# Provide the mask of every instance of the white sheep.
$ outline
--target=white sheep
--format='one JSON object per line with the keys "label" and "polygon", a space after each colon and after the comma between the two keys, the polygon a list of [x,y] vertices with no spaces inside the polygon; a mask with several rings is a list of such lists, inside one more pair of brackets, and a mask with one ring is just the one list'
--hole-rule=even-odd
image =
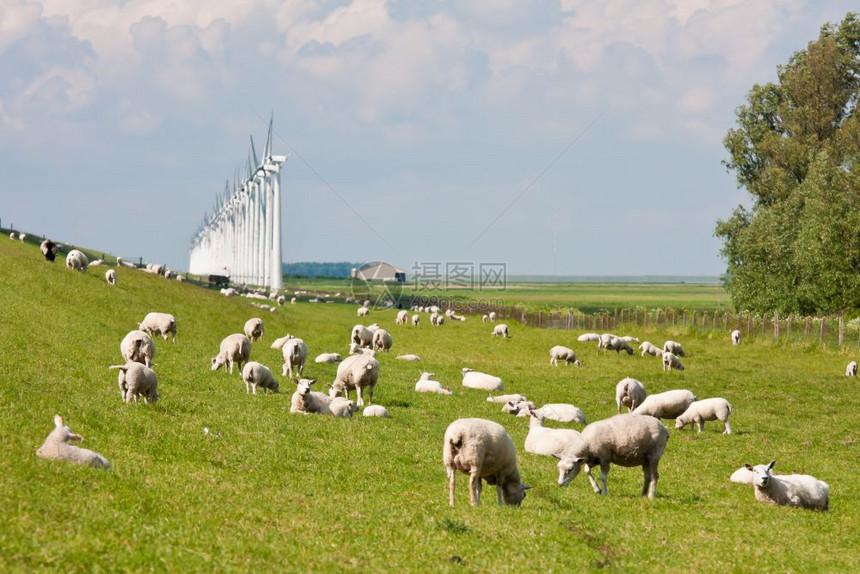
{"label": "white sheep", "polygon": [[56,255],[60,247],[52,240],[47,238],[40,244],[40,250],[43,255],[47,261],[55,261]]}
{"label": "white sheep", "polygon": [[628,343],[622,339],[614,335],[606,333],[601,335],[597,346],[598,356],[601,350],[603,350],[605,354],[608,351],[615,350],[618,355],[621,350],[625,351],[628,355],[632,355],[634,352]]}
{"label": "white sheep", "polygon": [[66,267],[70,269],[85,272],[89,265],[89,261],[86,255],[82,252],[76,249],[71,249],[66,257]]}
{"label": "white sheep", "polygon": [[139,325],[139,329],[146,332],[151,335],[160,334],[167,341],[168,334],[172,335],[172,342],[175,343],[177,331],[177,326],[175,317],[171,314],[156,312],[150,312],[145,316],[143,320]]}
{"label": "white sheep", "polygon": [[491,311],[490,313],[489,311],[488,317],[490,322],[495,322],[496,320],[497,315],[495,311]]}
{"label": "white sheep", "polygon": [[112,286],[116,284],[116,273],[114,269],[108,269],[105,273],[105,279],[108,284]]}
{"label": "white sheep", "polygon": [[413,314],[411,318],[412,325],[415,326],[419,326],[420,320],[420,315],[416,314]]}
{"label": "white sheep", "polygon": [[685,357],[685,352],[681,344],[677,342],[670,340],[664,341],[663,351],[671,353],[680,357]]}
{"label": "white sheep", "polygon": [[446,429],[443,445],[443,461],[449,481],[449,505],[454,506],[456,471],[469,474],[469,484],[470,502],[471,506],[479,506],[483,480],[497,488],[498,504],[520,505],[523,500],[529,487],[522,484],[516,458],[516,449],[511,438],[502,426],[489,420],[474,418],[462,418],[454,421]]}
{"label": "white sheep", "polygon": [[426,372],[422,372],[419,379],[416,383],[414,388],[415,392],[424,393],[432,393],[450,395],[454,394],[450,390],[442,387],[441,383],[432,379],[435,375],[434,373]]}
{"label": "white sheep", "polygon": [[373,333],[370,329],[360,324],[356,324],[351,331],[351,342],[362,348],[372,348]]}
{"label": "white sheep", "polygon": [[481,372],[474,371],[468,368],[462,368],[463,377],[462,384],[464,387],[489,391],[500,391],[504,390],[504,385],[501,378]]}
{"label": "white sheep", "polygon": [[251,318],[244,324],[243,333],[253,342],[260,340],[264,334],[264,325],[262,319],[258,318]]}
{"label": "white sheep", "polygon": [[284,295],[279,295],[276,297],[276,301],[279,306],[281,306],[285,305],[286,301],[286,299]]}
{"label": "white sheep", "polygon": [[27,235],[26,233],[20,233],[19,235],[19,239],[22,243],[26,241]]}
{"label": "white sheep", "polygon": [[557,366],[560,359],[567,364],[573,364],[576,366],[581,366],[581,362],[576,357],[575,352],[571,349],[560,345],[556,345],[550,349],[550,364]]}
{"label": "white sheep", "polygon": [[527,401],[526,396],[519,394],[505,394],[507,395],[488,396],[487,402],[499,403],[518,402]]}
{"label": "white sheep", "polygon": [[406,310],[399,310],[396,316],[396,321],[395,321],[397,325],[406,325],[408,321],[409,315]]}
{"label": "white sheep", "polygon": [[355,343],[351,343],[349,347],[349,354],[352,355],[365,354],[363,355],[376,356],[376,351],[372,349],[365,349],[361,348],[357,345]]}
{"label": "white sheep", "polygon": [[810,475],[773,475],[772,470],[776,461],[772,461],[767,465],[760,465],[752,466],[745,463],[745,468],[753,473],[753,483],[756,500],[773,504],[825,511],[829,510],[829,484]]}
{"label": "white sheep", "polygon": [[14,240],[16,239],[16,235],[14,231],[11,231],[9,235],[10,240]]}
{"label": "white sheep", "polygon": [[357,397],[356,404],[364,407],[363,392],[367,388],[368,395],[367,404],[372,403],[373,392],[378,379],[379,371],[379,363],[373,356],[362,354],[348,356],[338,367],[336,376],[329,391],[329,396],[333,398],[342,395],[348,399],[348,391],[355,388]]}
{"label": "white sheep", "polygon": [[211,359],[211,370],[218,370],[221,366],[229,365],[229,373],[232,374],[234,362],[239,365],[240,373],[244,363],[249,360],[251,352],[251,344],[249,339],[243,334],[238,333],[229,335],[222,340],[219,347],[219,353]]}
{"label": "white sheep", "polygon": [[754,473],[750,470],[745,467],[741,467],[734,471],[730,477],[730,481],[736,483],[752,485],[753,481]]}
{"label": "white sheep", "polygon": [[122,357],[128,362],[136,362],[141,363],[148,367],[151,366],[156,350],[154,343],[148,334],[139,330],[132,330],[121,340],[120,349]]}
{"label": "white sheep", "polygon": [[242,371],[242,377],[246,387],[246,393],[250,393],[257,394],[257,387],[276,393],[279,393],[279,384],[276,380],[271,370],[267,367],[255,361],[248,361],[245,365]]}
{"label": "white sheep", "polygon": [[414,362],[421,361],[420,356],[413,354],[403,354],[405,355],[400,355],[396,357],[397,359],[402,360]]}
{"label": "white sheep", "polygon": [[527,400],[515,401],[512,400],[505,403],[502,407],[501,412],[516,415],[518,415],[530,408],[535,410],[536,406],[535,403]]}
{"label": "white sheep", "polygon": [[444,322],[445,317],[442,315],[437,314],[439,313],[432,313],[430,319],[431,325],[436,326],[441,326],[445,323]]}
{"label": "white sheep", "polygon": [[83,437],[66,426],[63,419],[60,415],[54,415],[55,427],[36,452],[37,457],[49,460],[61,460],[95,468],[110,469],[110,463],[106,458],[96,452],[69,444],[70,441],[82,441]]}
{"label": "white sheep", "polygon": [[718,420],[724,424],[725,428],[723,434],[731,434],[731,427],[729,421],[729,417],[732,412],[732,406],[726,399],[717,397],[693,402],[683,413],[676,418],[675,429],[683,429],[686,425],[696,423],[699,434],[703,431],[705,421],[709,421]]}
{"label": "white sheep", "polygon": [[[291,404],[290,413],[294,414],[298,413],[307,415],[315,413],[320,414],[332,414],[330,407],[332,399],[323,393],[310,390],[312,386],[318,379],[300,379],[296,381],[296,389],[291,398]],[[339,407],[339,413],[343,415],[343,409]],[[348,411],[348,405],[341,405],[347,407]],[[347,416],[351,416],[350,412]]]}
{"label": "white sheep", "polygon": [[378,351],[388,352],[394,343],[389,332],[384,329],[377,329],[373,334],[372,338],[373,348]]}
{"label": "white sheep", "polygon": [[621,380],[616,386],[616,394],[617,414],[620,414],[622,405],[627,406],[629,413],[640,405],[647,397],[647,392],[643,384],[639,380],[628,377]]}
{"label": "white sheep", "polygon": [[578,431],[571,429],[548,428],[543,426],[544,418],[540,412],[528,408],[523,411],[524,415],[529,417],[529,431],[525,440],[524,447],[525,451],[533,454],[549,456],[562,456],[571,449],[581,443],[582,439],[581,435]]}
{"label": "white sheep", "polygon": [[639,348],[641,351],[641,355],[643,358],[646,354],[654,356],[663,356],[663,350],[648,341],[640,343]]}
{"label": "white sheep", "polygon": [[357,316],[360,317],[368,316],[370,312],[370,310],[367,305],[362,307],[358,308],[357,312]]}
{"label": "white sheep", "polygon": [[684,371],[685,369],[684,365],[676,355],[668,351],[664,351],[662,357],[662,363],[664,371],[670,371],[673,369],[681,371]]}
{"label": "white sheep", "polygon": [[109,367],[109,369],[117,369],[120,371],[118,375],[118,385],[124,402],[129,403],[133,400],[137,403],[140,396],[142,396],[145,403],[155,403],[160,397],[157,392],[157,376],[154,370],[140,363],[130,361],[123,365],[114,365]]}
{"label": "white sheep", "polygon": [[731,341],[733,345],[739,345],[741,341],[741,332],[738,330],[733,330],[731,333]]}
{"label": "white sheep", "polygon": [[[641,466],[643,470],[644,483],[641,495],[654,498],[659,477],[658,464],[666,446],[669,436],[668,429],[655,417],[628,414],[621,414],[587,425],[581,434],[582,441],[567,451],[560,459],[558,464],[559,474],[558,486],[567,486],[576,476],[585,464],[585,472],[594,491],[603,495],[607,495],[607,480],[611,463],[626,467]],[[591,473],[591,468],[600,465],[602,489],[598,486]]]}
{"label": "white sheep", "polygon": [[621,336],[620,339],[624,341],[629,343],[632,342],[639,342],[639,338],[632,336]]}
{"label": "white sheep", "polygon": [[496,325],[490,335],[494,337],[500,336],[504,338],[509,338],[509,330],[507,325],[503,323]]}
{"label": "white sheep", "polygon": [[671,390],[660,393],[650,395],[637,407],[632,410],[633,414],[649,415],[657,418],[674,419],[684,413],[697,398],[690,390]]}
{"label": "white sheep", "polygon": [[587,423],[586,418],[582,410],[572,404],[558,403],[550,403],[544,405],[537,409],[533,407],[529,406],[520,409],[515,415],[519,417],[527,417],[531,413],[535,413],[543,419],[546,419],[566,423],[574,422],[585,425]]}
{"label": "white sheep", "polygon": [[856,361],[852,361],[848,363],[846,369],[845,376],[852,377],[856,376],[858,371],[858,365]]}
{"label": "white sheep", "polygon": [[297,298],[295,297],[291,297],[290,302],[292,304],[296,304]]}
{"label": "white sheep", "polygon": [[357,413],[357,406],[353,401],[342,397],[336,397],[332,399],[328,405],[329,414],[335,417],[344,418],[351,418],[356,411]]}
{"label": "white sheep", "polygon": [[342,359],[341,355],[337,353],[324,353],[319,355],[315,359],[315,363],[339,363]]}
{"label": "white sheep", "polygon": [[367,417],[390,418],[390,414],[384,406],[378,405],[372,405],[364,408],[363,413],[362,411],[363,416]]}
{"label": "white sheep", "polygon": [[308,354],[308,348],[306,344],[302,339],[294,337],[288,335],[289,338],[283,346],[282,349],[283,360],[282,375],[294,378],[294,372],[298,374],[298,377],[301,377]]}
{"label": "white sheep", "polygon": [[600,335],[596,333],[586,333],[578,336],[577,341],[579,342],[583,342],[600,341]]}
{"label": "white sheep", "polygon": [[487,322],[489,321],[489,317],[487,314],[483,314],[482,317],[482,322],[486,323]]}

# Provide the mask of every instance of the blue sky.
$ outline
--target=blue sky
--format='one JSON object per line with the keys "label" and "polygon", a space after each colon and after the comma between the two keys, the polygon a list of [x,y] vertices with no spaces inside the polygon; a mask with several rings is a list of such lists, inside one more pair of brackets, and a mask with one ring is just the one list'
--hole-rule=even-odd
{"label": "blue sky", "polygon": [[190,238],[224,186],[246,159],[252,134],[260,151],[271,111],[275,118],[275,152],[291,155],[282,172],[285,261],[386,260],[410,269],[415,261],[502,261],[513,274],[616,275],[650,274],[717,275],[724,270],[713,225],[747,197],[720,163],[727,157],[721,141],[751,85],[774,80],[777,66],[816,37],[821,24],[840,21],[853,6],[844,1],[770,0],[559,1],[213,0],[208,2],[69,0],[0,2],[0,201],[1,224],[186,270]]}

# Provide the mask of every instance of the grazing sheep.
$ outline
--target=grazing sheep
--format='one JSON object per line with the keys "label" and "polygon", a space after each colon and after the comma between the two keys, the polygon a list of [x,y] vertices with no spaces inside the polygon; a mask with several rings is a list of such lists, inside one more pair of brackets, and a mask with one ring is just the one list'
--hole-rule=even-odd
{"label": "grazing sheep", "polygon": [[302,339],[287,335],[290,337],[282,347],[282,353],[284,361],[282,369],[282,375],[294,378],[294,371],[301,377],[308,354],[308,348],[306,344]]}
{"label": "grazing sheep", "polygon": [[36,451],[38,457],[49,460],[61,460],[95,468],[110,469],[110,464],[108,460],[96,452],[69,444],[70,441],[82,441],[83,437],[66,426],[63,419],[60,415],[54,415],[55,428]]}
{"label": "grazing sheep", "polygon": [[684,357],[685,355],[684,349],[683,349],[681,344],[674,341],[668,340],[664,342],[663,351],[671,353],[680,357]]}
{"label": "grazing sheep", "polygon": [[416,314],[413,314],[411,318],[412,325],[415,326],[419,326],[420,320],[420,315]]}
{"label": "grazing sheep", "polygon": [[10,240],[14,240],[16,239],[16,235],[14,231],[11,231],[9,235]]}
{"label": "grazing sheep", "polygon": [[581,366],[581,362],[576,358],[576,354],[572,349],[562,346],[557,345],[550,349],[550,364],[557,366],[559,360],[563,360],[567,364],[573,364],[576,366]]}
{"label": "grazing sheep", "polygon": [[440,326],[444,324],[444,316],[437,313],[433,313],[430,318],[431,325],[436,326]]}
{"label": "grazing sheep", "polygon": [[[629,467],[642,466],[644,481],[642,496],[654,497],[659,476],[658,463],[665,449],[669,436],[668,429],[655,417],[627,414],[621,414],[587,425],[581,434],[582,441],[563,454],[558,464],[559,474],[558,486],[566,486],[575,478],[584,463],[585,472],[595,492],[606,495],[608,474],[611,464]],[[602,488],[598,486],[591,473],[591,468],[600,465]]]}
{"label": "grazing sheep", "polygon": [[641,355],[643,358],[646,354],[654,356],[663,356],[663,350],[648,341],[640,343],[639,348],[641,351]]}
{"label": "grazing sheep", "polygon": [[733,345],[739,345],[741,340],[741,332],[738,330],[733,330],[731,333],[731,341]]}
{"label": "grazing sheep", "polygon": [[291,304],[295,304],[297,300],[297,298],[295,297],[291,297],[290,302]]}
{"label": "grazing sheep", "polygon": [[116,281],[116,273],[114,269],[108,269],[105,273],[105,279],[108,284],[112,286],[115,285]]}
{"label": "grazing sheep", "polygon": [[21,243],[25,242],[26,239],[28,234],[22,233],[19,234],[19,239]]}
{"label": "grazing sheep", "polygon": [[89,263],[87,256],[82,252],[76,249],[72,249],[66,256],[66,266],[67,268],[83,272],[87,270]]}
{"label": "grazing sheep", "polygon": [[378,379],[379,371],[379,363],[372,356],[364,354],[348,356],[338,367],[336,377],[329,391],[329,396],[333,398],[342,394],[347,399],[349,390],[355,389],[357,397],[356,404],[364,407],[363,390],[367,389],[368,395],[367,404],[372,403],[373,392]]}
{"label": "grazing sheep", "polygon": [[311,387],[318,379],[300,379],[296,381],[296,389],[291,398],[291,403],[290,414],[298,413],[307,415],[312,413],[325,414],[332,414],[330,408],[331,398],[320,392],[312,391]]}
{"label": "grazing sheep", "polygon": [[370,310],[367,305],[362,307],[358,308],[357,312],[357,316],[360,317],[368,316],[370,312]]}
{"label": "grazing sheep", "polygon": [[643,384],[639,380],[628,377],[620,381],[616,386],[616,394],[617,414],[621,414],[621,405],[627,406],[629,413],[637,408],[647,397],[647,392]]}
{"label": "grazing sheep", "polygon": [[362,348],[372,348],[373,332],[362,325],[358,324],[353,327],[351,334],[351,342]]}
{"label": "grazing sheep", "polygon": [[684,371],[685,369],[684,365],[676,355],[668,351],[664,351],[662,357],[662,365],[664,371],[670,371],[673,369],[681,371]]}
{"label": "grazing sheep", "polygon": [[676,419],[675,429],[683,429],[686,425],[695,423],[697,425],[699,434],[703,431],[705,421],[718,420],[724,424],[725,428],[723,434],[731,434],[731,427],[728,419],[732,412],[732,406],[725,398],[710,398],[694,402],[680,415]]}
{"label": "grazing sheep", "polygon": [[416,362],[421,360],[419,356],[414,354],[406,354],[404,355],[400,355],[396,357],[398,359],[408,361]]}
{"label": "grazing sheep", "polygon": [[167,341],[168,334],[172,335],[172,342],[175,343],[177,331],[176,319],[173,315],[165,313],[151,312],[145,316],[143,320],[139,325],[139,329],[146,332],[150,335],[160,334]]}
{"label": "grazing sheep", "polygon": [[276,381],[272,372],[269,368],[255,361],[248,361],[245,365],[242,371],[242,377],[246,387],[246,394],[252,392],[255,396],[257,393],[257,387],[261,387],[264,391],[268,390],[274,393],[279,393],[279,383]]}
{"label": "grazing sheep", "polygon": [[150,367],[156,351],[155,345],[149,335],[142,331],[138,330],[132,330],[121,340],[120,349],[122,357],[128,362],[135,362],[143,364],[148,367]]}
{"label": "grazing sheep", "polygon": [[509,338],[509,330],[506,324],[502,323],[495,326],[490,335],[494,337],[501,336],[504,338]]}
{"label": "grazing sheep", "polygon": [[234,362],[239,365],[240,373],[244,363],[249,360],[251,351],[251,344],[249,339],[243,334],[230,334],[221,341],[218,354],[211,359],[211,370],[218,370],[221,366],[228,365],[230,374],[232,374]]}
{"label": "grazing sheep", "polygon": [[243,333],[253,342],[260,340],[264,334],[264,328],[263,321],[259,318],[251,318],[244,324]]}
{"label": "grazing sheep", "polygon": [[628,355],[632,355],[634,352],[632,347],[624,340],[614,335],[606,333],[600,336],[597,347],[598,356],[602,348],[605,354],[608,351],[615,350],[618,355],[621,350],[625,351]]}
{"label": "grazing sheep", "polygon": [[571,429],[564,429],[548,428],[543,426],[545,417],[539,412],[527,407],[522,413],[529,418],[529,431],[524,444],[525,451],[533,454],[549,456],[562,456],[571,449],[581,443],[582,439],[581,435],[578,431]]}
{"label": "grazing sheep", "polygon": [[572,404],[556,403],[544,404],[538,410],[531,406],[527,406],[520,409],[515,416],[522,417],[529,416],[529,413],[535,413],[543,419],[546,419],[566,423],[574,422],[585,425],[586,423],[586,418],[582,410]]}
{"label": "grazing sheep", "polygon": [[315,363],[333,363],[340,362],[342,359],[341,355],[337,353],[325,353],[318,355],[315,359]]}
{"label": "grazing sheep", "polygon": [[374,349],[378,351],[388,352],[394,343],[389,332],[383,329],[378,329],[373,334],[372,340]]}
{"label": "grazing sheep", "polygon": [[276,297],[276,301],[279,306],[281,306],[285,305],[286,301],[286,299],[284,295],[279,295]]}
{"label": "grazing sheep", "polygon": [[450,390],[442,387],[440,382],[431,379],[436,375],[434,373],[422,372],[419,379],[416,383],[414,388],[415,392],[426,393],[433,393],[450,395],[454,394]]}
{"label": "grazing sheep", "polygon": [[500,391],[504,390],[504,385],[502,379],[485,373],[474,371],[468,368],[462,368],[463,378],[462,383],[464,387],[489,391]]}
{"label": "grazing sheep", "polygon": [[856,376],[858,371],[858,365],[856,361],[852,361],[848,363],[846,369],[845,376],[852,377]]}
{"label": "grazing sheep", "polygon": [[408,312],[404,310],[400,310],[397,314],[395,323],[398,325],[406,325],[408,321],[409,316]]}
{"label": "grazing sheep", "polygon": [[810,475],[775,475],[771,472],[775,464],[775,460],[766,465],[760,465],[752,466],[745,463],[745,468],[753,473],[753,483],[756,500],[773,504],[825,511],[829,510],[829,485],[825,482],[821,481]]}
{"label": "grazing sheep", "polygon": [[649,415],[656,418],[674,419],[684,413],[697,398],[690,390],[671,390],[647,396],[641,404],[633,410],[633,414]]}
{"label": "grazing sheep", "polygon": [[479,506],[483,479],[489,484],[496,486],[499,506],[503,502],[509,505],[519,505],[523,500],[529,487],[522,484],[516,458],[516,449],[510,436],[500,424],[488,420],[476,418],[462,418],[454,421],[446,429],[443,445],[443,461],[449,481],[449,505],[454,506],[456,471],[469,474],[469,484],[470,502],[471,506]]}
{"label": "grazing sheep", "polygon": [[46,260],[51,262],[55,261],[56,255],[58,251],[59,247],[53,240],[46,238],[40,245],[40,250]]}
{"label": "grazing sheep", "polygon": [[506,395],[488,396],[487,402],[502,403],[527,401],[526,396],[519,394],[508,394]]}
{"label": "grazing sheep", "polygon": [[362,414],[366,417],[390,418],[390,414],[384,406],[378,405],[370,405],[372,406],[365,407]]}
{"label": "grazing sheep", "polygon": [[118,380],[118,385],[124,402],[129,403],[132,399],[137,403],[140,396],[143,396],[145,403],[155,403],[160,397],[157,392],[157,375],[152,369],[140,363],[128,361],[125,365],[118,365],[110,366],[109,369],[119,369]]}
{"label": "grazing sheep", "polygon": [[491,311],[490,313],[489,311],[488,317],[490,322],[495,322],[496,320],[497,315],[495,311]]}
{"label": "grazing sheep", "polygon": [[596,333],[586,333],[578,336],[577,341],[581,342],[600,341],[600,335]]}
{"label": "grazing sheep", "polygon": [[489,317],[487,314],[483,314],[482,317],[482,322],[486,323],[487,322],[489,321]]}

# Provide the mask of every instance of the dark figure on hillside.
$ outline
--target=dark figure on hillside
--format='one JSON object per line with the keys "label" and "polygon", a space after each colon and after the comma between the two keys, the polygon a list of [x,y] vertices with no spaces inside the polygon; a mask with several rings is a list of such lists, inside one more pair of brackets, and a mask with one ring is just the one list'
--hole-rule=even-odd
{"label": "dark figure on hillside", "polygon": [[58,249],[58,245],[50,239],[45,239],[41,244],[40,249],[46,260],[51,262],[55,261],[55,259]]}

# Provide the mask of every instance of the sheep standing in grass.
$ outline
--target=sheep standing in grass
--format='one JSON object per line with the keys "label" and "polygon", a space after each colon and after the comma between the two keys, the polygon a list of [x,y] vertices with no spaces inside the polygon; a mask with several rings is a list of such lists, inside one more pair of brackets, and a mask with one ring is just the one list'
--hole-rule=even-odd
{"label": "sheep standing in grass", "polygon": [[495,326],[491,334],[494,337],[500,336],[504,338],[509,338],[509,330],[506,324],[502,323]]}
{"label": "sheep standing in grass", "polygon": [[66,256],[66,267],[78,271],[85,272],[89,265],[89,261],[86,255],[82,252],[76,249],[72,249]]}
{"label": "sheep standing in grass", "polygon": [[657,347],[648,341],[640,343],[639,348],[641,351],[641,355],[643,358],[646,354],[654,356],[663,356],[663,350]]}
{"label": "sheep standing in grass", "polygon": [[629,413],[640,405],[647,397],[647,392],[643,384],[639,380],[628,377],[619,382],[616,386],[616,394],[617,414],[620,414],[622,405],[627,406]]}
{"label": "sheep standing in grass", "polygon": [[223,366],[228,365],[230,374],[232,374],[234,362],[239,365],[240,373],[244,363],[249,360],[251,352],[251,344],[249,339],[243,334],[230,334],[221,341],[218,354],[211,359],[211,370],[217,370]]}
{"label": "sheep standing in grass", "polygon": [[378,329],[373,334],[372,340],[374,349],[378,351],[388,352],[394,343],[389,332],[384,329]]}
{"label": "sheep standing in grass", "polygon": [[406,310],[401,310],[397,312],[396,321],[395,321],[397,325],[406,325],[408,321],[409,315]]}
{"label": "sheep standing in grass", "polygon": [[379,371],[379,362],[370,355],[359,354],[347,357],[338,367],[336,377],[329,391],[329,396],[333,398],[342,395],[347,399],[349,390],[355,389],[357,397],[356,404],[364,407],[363,392],[365,388],[368,394],[367,403],[372,403],[373,392],[378,379]]}
{"label": "sheep standing in grass", "polygon": [[264,334],[264,325],[262,319],[258,318],[251,318],[244,324],[243,333],[253,342],[260,340]]}
{"label": "sheep standing in grass", "polygon": [[[579,424],[586,425],[586,418],[582,410],[572,404],[558,403],[553,403],[545,404],[536,410],[529,402],[515,414],[518,417],[526,417],[531,414],[535,414],[543,419],[552,420],[565,423],[575,422]],[[523,406],[523,403],[518,404]]]}
{"label": "sheep standing in grass", "polygon": [[672,390],[647,396],[641,404],[633,410],[633,414],[649,415],[656,418],[674,419],[684,413],[697,398],[690,390]]}
{"label": "sheep standing in grass", "polygon": [[46,238],[40,245],[40,250],[46,260],[51,262],[55,261],[56,255],[58,251],[59,247],[53,240]]}
{"label": "sheep standing in grass", "polygon": [[817,479],[810,475],[773,475],[772,470],[776,461],[772,461],[767,465],[760,465],[752,466],[745,463],[745,468],[753,473],[752,479],[756,500],[773,504],[825,511],[829,510],[829,485],[825,482]]}
{"label": "sheep standing in grass", "polygon": [[597,349],[597,353],[599,354],[602,349],[605,353],[608,351],[615,350],[618,355],[621,350],[625,351],[629,355],[633,354],[633,348],[624,340],[612,334],[602,334],[598,342]]}
{"label": "sheep standing in grass", "polygon": [[576,366],[581,366],[581,362],[576,357],[575,353],[572,349],[558,345],[550,348],[550,364],[557,366],[560,359],[567,364],[573,364]]}
{"label": "sheep standing in grass", "polygon": [[504,385],[501,378],[467,368],[462,368],[463,378],[462,383],[464,387],[489,391],[500,391],[504,390]]}
{"label": "sheep standing in grass", "polygon": [[371,330],[360,324],[356,324],[351,331],[351,342],[362,348],[372,348],[373,334]]}
{"label": "sheep standing in grass", "polygon": [[740,330],[733,330],[731,333],[731,341],[733,345],[739,345],[741,340],[741,334]]}
{"label": "sheep standing in grass", "polygon": [[495,311],[492,311],[488,313],[488,317],[490,322],[495,322],[496,320],[497,315]]}
{"label": "sheep standing in grass", "polygon": [[600,335],[596,333],[586,333],[579,336],[578,335],[577,342],[585,342],[600,341]]}
{"label": "sheep standing in grass", "polygon": [[122,357],[128,362],[135,362],[143,364],[148,367],[150,367],[156,351],[155,345],[149,335],[142,331],[138,330],[132,330],[121,340],[120,349]]}
{"label": "sheep standing in grass", "polygon": [[497,488],[498,504],[519,505],[523,500],[529,487],[522,484],[516,458],[516,449],[510,436],[500,424],[488,420],[475,418],[462,418],[454,421],[446,429],[443,445],[443,461],[449,481],[449,505],[454,506],[455,483],[457,471],[469,474],[469,484],[470,502],[471,506],[479,506],[483,480]]}
{"label": "sheep standing in grass", "polygon": [[524,451],[535,454],[549,456],[561,456],[581,442],[582,438],[580,433],[571,429],[560,429],[544,427],[544,416],[539,412],[528,408],[522,411],[529,419],[529,431],[524,444]]}
{"label": "sheep standing in grass", "polygon": [[276,381],[272,372],[269,368],[255,361],[250,361],[244,365],[242,372],[242,377],[246,387],[246,394],[252,392],[256,396],[258,387],[275,393],[279,393],[279,383]]}
{"label": "sheep standing in grass", "polygon": [[848,363],[846,369],[845,376],[852,377],[856,376],[858,371],[858,365],[856,361],[852,361]]}
{"label": "sheep standing in grass", "polygon": [[366,306],[364,306],[357,309],[357,316],[360,317],[368,316],[370,312],[370,309]]}
{"label": "sheep standing in grass", "polygon": [[[585,427],[581,434],[582,441],[562,455],[558,464],[559,474],[558,486],[567,486],[576,476],[585,464],[585,472],[594,491],[603,495],[607,495],[607,482],[610,463],[626,467],[641,466],[643,470],[644,482],[642,496],[654,497],[659,476],[658,465],[666,446],[669,436],[668,430],[657,418],[633,414],[619,414],[609,418],[595,422]],[[591,468],[600,465],[602,488],[598,486],[591,473]]]}
{"label": "sheep standing in grass", "polygon": [[289,339],[285,343],[282,348],[282,353],[284,361],[282,371],[282,376],[294,377],[294,372],[298,374],[298,377],[301,377],[308,354],[308,348],[306,344],[302,339],[293,337],[288,335]]}
{"label": "sheep standing in grass", "polygon": [[143,320],[139,325],[139,329],[146,332],[151,336],[157,334],[161,335],[167,341],[168,334],[172,335],[172,342],[175,343],[177,331],[177,326],[175,317],[171,314],[156,312],[150,312],[145,316]]}
{"label": "sheep standing in grass", "polygon": [[662,357],[662,367],[664,371],[670,371],[673,369],[681,371],[684,371],[685,369],[684,365],[676,355],[668,351],[664,351]]}
{"label": "sheep standing in grass", "polygon": [[108,269],[105,273],[105,279],[108,284],[112,286],[116,284],[116,273],[114,269]]}
{"label": "sheep standing in grass", "polygon": [[417,327],[418,325],[419,327],[420,319],[420,315],[416,314],[413,314],[411,318],[412,325]]}
{"label": "sheep standing in grass", "polygon": [[49,460],[62,460],[85,466],[90,466],[94,468],[109,469],[110,465],[108,460],[96,452],[69,444],[70,441],[82,441],[83,437],[66,426],[61,415],[54,415],[55,428],[36,452],[37,457]]}
{"label": "sheep standing in grass", "polygon": [[134,400],[136,404],[142,395],[145,403],[155,403],[160,397],[157,392],[157,388],[158,382],[156,373],[150,368],[140,363],[134,362],[128,362],[124,365],[118,365],[110,366],[109,369],[119,369],[118,380],[118,385],[124,402],[129,403]]}
{"label": "sheep standing in grass", "polygon": [[663,347],[664,352],[668,352],[681,357],[685,357],[685,352],[681,344],[677,342],[670,340],[666,340]]}
{"label": "sheep standing in grass", "polygon": [[435,375],[434,373],[426,372],[422,372],[419,379],[416,383],[414,388],[415,392],[424,393],[434,393],[438,394],[453,395],[452,391],[442,387],[441,383],[432,379]]}
{"label": "sheep standing in grass", "polygon": [[725,398],[710,398],[699,401],[694,401],[683,413],[676,418],[675,429],[683,429],[686,425],[696,423],[699,434],[703,431],[705,421],[718,420],[724,424],[725,428],[723,434],[731,434],[731,427],[729,421],[729,417],[732,412],[732,406]]}
{"label": "sheep standing in grass", "polygon": [[482,322],[486,323],[487,322],[489,321],[489,317],[487,314],[483,314],[482,317]]}
{"label": "sheep standing in grass", "polygon": [[337,353],[324,353],[319,355],[315,359],[315,363],[325,364],[326,363],[339,363],[342,359],[341,355]]}

